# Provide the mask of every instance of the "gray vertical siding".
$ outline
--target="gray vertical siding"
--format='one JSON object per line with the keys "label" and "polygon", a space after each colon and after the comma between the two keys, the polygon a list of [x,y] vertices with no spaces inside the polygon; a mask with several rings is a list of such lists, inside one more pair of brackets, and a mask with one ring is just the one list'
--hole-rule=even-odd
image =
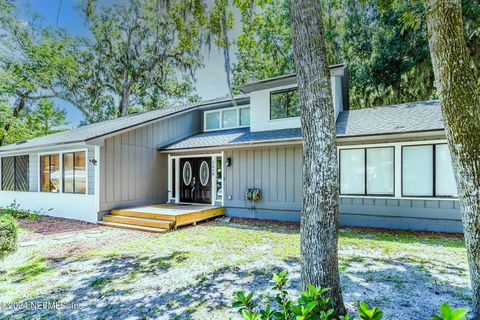
{"label": "gray vertical siding", "polygon": [[262,193],[262,199],[254,204],[260,209],[299,210],[301,206],[302,168],[302,151],[300,146],[284,146],[286,147],[240,149],[229,150],[225,151],[225,157],[232,157],[232,167],[224,168],[225,200],[225,206],[230,207],[242,208],[253,206],[249,203],[245,204],[244,197],[245,192],[250,188],[260,188]]}
{"label": "gray vertical siding", "polygon": [[100,152],[100,211],[106,211],[112,209],[159,202],[163,202],[167,200],[168,167],[166,154],[162,154],[157,151],[159,146],[164,146],[199,132],[199,111],[194,111],[158,121],[146,126],[113,136],[105,140]]}
{"label": "gray vertical siding", "polygon": [[[227,214],[232,216],[293,221],[299,221],[302,197],[302,150],[300,145],[265,148],[257,148],[226,150],[224,156],[232,158],[232,166],[224,169],[225,199],[224,203]],[[375,198],[369,197],[342,197],[340,199],[340,224],[347,226],[363,226],[453,232],[462,232],[460,209],[458,200],[452,199],[424,199],[420,200]],[[252,203],[243,199],[247,188],[261,188],[262,199],[255,203],[255,211]]]}
{"label": "gray vertical siding", "polygon": [[92,195],[95,194],[95,171],[96,167],[95,166],[90,160],[96,159],[95,158],[95,147],[93,146],[88,146],[88,194]]}

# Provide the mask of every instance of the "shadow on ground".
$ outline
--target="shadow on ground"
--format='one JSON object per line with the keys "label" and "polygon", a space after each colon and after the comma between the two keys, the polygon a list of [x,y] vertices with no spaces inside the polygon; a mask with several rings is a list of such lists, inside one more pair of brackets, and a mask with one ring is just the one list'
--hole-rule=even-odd
{"label": "shadow on ground", "polygon": [[[192,319],[202,311],[205,319],[209,312],[222,311],[225,318],[238,316],[231,306],[234,293],[239,290],[254,292],[256,296],[266,293],[272,294],[271,273],[287,269],[291,280],[290,287],[294,293],[300,290],[299,258],[290,258],[265,265],[259,264],[221,267],[209,273],[193,276],[187,285],[177,286],[165,281],[165,275],[175,268],[189,268],[184,263],[192,253],[178,251],[165,256],[140,256],[126,255],[93,259],[83,261],[64,259],[59,259],[51,263],[56,270],[74,270],[78,275],[71,288],[59,289],[26,302],[62,301],[68,300],[82,305],[81,310],[4,310],[2,316],[6,319],[15,316],[25,319],[41,318],[46,319],[114,319],[151,317],[157,319]],[[445,297],[454,306],[465,305],[465,295],[469,294],[467,289],[442,282],[428,269],[420,269],[409,260],[390,260],[387,265],[383,259],[362,256],[347,262],[341,277],[345,300],[350,308],[358,301],[366,301],[383,309],[386,313],[386,319],[428,319],[437,308]],[[118,282],[125,284],[137,283],[141,286],[144,279],[156,286],[156,290],[140,290],[116,289],[113,283]],[[394,317],[401,308],[403,317]],[[414,286],[423,286],[423,291]]]}

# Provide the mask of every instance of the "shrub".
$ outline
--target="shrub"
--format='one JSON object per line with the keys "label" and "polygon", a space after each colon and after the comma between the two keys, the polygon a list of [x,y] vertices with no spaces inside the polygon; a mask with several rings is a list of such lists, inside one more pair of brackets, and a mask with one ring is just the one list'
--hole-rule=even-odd
{"label": "shrub", "polygon": [[[253,298],[253,293],[247,294],[241,291],[236,293],[235,301],[233,307],[238,309],[244,320],[267,320],[284,319],[307,320],[334,320],[333,316],[334,312],[331,301],[325,294],[331,289],[326,288],[316,287],[312,285],[308,285],[306,290],[302,292],[300,297],[295,302],[290,299],[285,289],[288,279],[285,270],[278,274],[273,274],[273,280],[276,284],[273,288],[278,292],[273,300],[264,307],[259,307],[257,303]],[[383,312],[377,308],[369,309],[367,305],[362,302],[359,314],[362,320],[380,320],[383,316]],[[353,320],[349,315],[340,316],[340,320]]]}
{"label": "shrub", "polygon": [[35,211],[30,210],[21,208],[19,203],[14,200],[10,205],[4,208],[0,208],[0,215],[9,215],[15,218],[23,218],[36,219],[40,213]]}
{"label": "shrub", "polygon": [[448,303],[443,303],[440,307],[440,316],[436,315],[432,315],[433,319],[436,320],[466,320],[466,315],[468,311],[467,310],[463,308],[459,308],[454,310],[450,307]]}
{"label": "shrub", "polygon": [[16,220],[12,216],[8,215],[0,215],[0,260],[6,256],[16,251],[17,247],[18,233],[18,224]]}

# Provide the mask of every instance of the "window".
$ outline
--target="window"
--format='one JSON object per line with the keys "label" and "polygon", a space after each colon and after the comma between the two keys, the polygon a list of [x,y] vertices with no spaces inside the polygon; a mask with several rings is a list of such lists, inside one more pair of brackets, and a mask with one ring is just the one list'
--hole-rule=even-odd
{"label": "window", "polygon": [[240,108],[240,126],[249,126],[250,124],[250,108],[248,107],[246,108]]}
{"label": "window", "polygon": [[60,183],[61,179],[60,164],[60,157],[57,153],[52,155],[42,155],[40,158],[40,191],[45,192],[60,192]]}
{"label": "window", "polygon": [[222,112],[223,116],[222,117],[222,128],[232,128],[237,126],[237,122],[238,110],[234,109],[232,110],[227,110]]}
{"label": "window", "polygon": [[206,130],[219,129],[220,127],[220,118],[221,114],[218,110],[218,112],[214,112],[206,113],[206,123],[205,128]]}
{"label": "window", "polygon": [[239,127],[244,127],[250,125],[250,107],[236,107],[230,108],[210,111],[205,111],[204,122],[204,130],[206,131]]}
{"label": "window", "polygon": [[450,155],[447,144],[440,144],[435,146],[435,157],[436,161],[435,166],[435,172],[437,173],[435,177],[435,190],[437,196],[458,196],[457,188],[454,173]]}
{"label": "window", "polygon": [[394,195],[394,147],[387,147],[385,148],[374,148],[366,149],[367,155],[367,193],[370,195]]}
{"label": "window", "polygon": [[280,119],[300,116],[300,111],[298,90],[296,89],[282,90],[284,91],[271,92],[270,97],[270,119]]}
{"label": "window", "polygon": [[27,154],[22,156],[18,156],[6,157],[2,158],[1,166],[2,184],[2,190],[9,191],[29,191],[29,157]]}
{"label": "window", "polygon": [[448,149],[446,144],[439,144],[435,145],[407,146],[402,147],[402,196],[418,196],[422,197],[443,196],[457,196],[456,182],[454,178],[453,170]]}
{"label": "window", "polygon": [[394,147],[348,149],[340,150],[340,193],[350,195],[394,195]]}
{"label": "window", "polygon": [[80,152],[72,152],[63,154],[63,193],[79,193],[83,194],[86,193],[86,156],[84,151]]}
{"label": "window", "polygon": [[340,150],[340,189],[342,194],[365,194],[365,160],[364,149],[354,149],[350,150]]}

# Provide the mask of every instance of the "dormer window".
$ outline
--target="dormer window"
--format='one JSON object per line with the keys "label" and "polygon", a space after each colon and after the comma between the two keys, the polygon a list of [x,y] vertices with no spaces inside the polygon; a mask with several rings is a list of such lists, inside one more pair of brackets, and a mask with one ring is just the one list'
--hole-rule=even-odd
{"label": "dormer window", "polygon": [[296,88],[278,91],[274,91],[270,93],[270,119],[272,120],[288,118],[296,117],[300,117],[300,112],[299,97],[297,87]]}
{"label": "dormer window", "polygon": [[208,131],[241,127],[248,127],[250,124],[250,107],[249,106],[245,107],[237,107],[205,111],[204,116],[204,131]]}

